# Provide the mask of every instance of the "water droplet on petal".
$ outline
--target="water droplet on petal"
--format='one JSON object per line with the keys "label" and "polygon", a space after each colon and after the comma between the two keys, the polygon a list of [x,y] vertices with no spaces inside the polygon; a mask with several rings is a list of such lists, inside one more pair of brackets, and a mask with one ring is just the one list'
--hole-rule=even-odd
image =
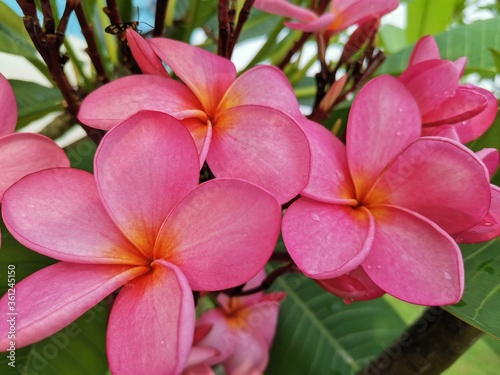
{"label": "water droplet on petal", "polygon": [[316,214],[312,214],[311,217],[312,220],[316,222],[320,222],[321,221],[320,217]]}
{"label": "water droplet on petal", "polygon": [[444,278],[447,280],[451,280],[452,278],[452,277],[447,271],[443,271],[444,275]]}
{"label": "water droplet on petal", "polygon": [[372,269],[372,266],[371,265],[367,265],[367,269]]}
{"label": "water droplet on petal", "polygon": [[162,340],[161,339],[160,344],[165,344],[165,342],[166,341]]}
{"label": "water droplet on petal", "polygon": [[463,243],[464,239],[461,237],[456,237],[455,239],[456,243],[459,243],[457,244]]}
{"label": "water droplet on petal", "polygon": [[486,221],[486,222],[483,223],[483,225],[489,227],[493,225],[491,222]]}
{"label": "water droplet on petal", "polygon": [[343,300],[345,304],[352,304],[353,300],[353,299],[348,298],[344,298]]}
{"label": "water droplet on petal", "polygon": [[382,266],[380,265],[375,266],[378,268],[376,269],[382,269]]}
{"label": "water droplet on petal", "polygon": [[396,134],[396,136],[400,136],[401,135],[401,131],[397,131]]}

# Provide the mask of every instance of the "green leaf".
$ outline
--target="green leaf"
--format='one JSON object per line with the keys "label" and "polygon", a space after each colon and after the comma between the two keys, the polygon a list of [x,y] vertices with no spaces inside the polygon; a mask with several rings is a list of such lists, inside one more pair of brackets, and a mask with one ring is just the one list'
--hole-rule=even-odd
{"label": "green leaf", "polygon": [[389,24],[383,24],[379,31],[379,36],[381,44],[384,48],[384,52],[388,54],[392,54],[400,50],[405,47],[409,44],[406,39],[405,30]]}
{"label": "green leaf", "polygon": [[59,90],[55,88],[46,87],[33,82],[22,81],[18,80],[8,80],[14,91],[18,108],[18,117],[17,128],[21,128],[32,121],[40,118],[52,112],[65,110],[62,104],[62,97]]}
{"label": "green leaf", "polygon": [[[438,45],[442,59],[455,60],[463,56],[467,57],[466,73],[476,72],[486,77],[491,77],[496,73],[497,69],[492,55],[489,50],[491,48],[497,48],[500,41],[500,17],[496,17],[491,19],[478,21],[471,24],[457,27],[448,31],[443,32],[435,36],[436,41]],[[378,70],[377,74],[386,74],[399,75],[406,69],[409,57],[414,47],[410,46],[392,55],[388,56],[382,67]]]}
{"label": "green leaf", "polygon": [[28,34],[24,25],[22,17],[13,10],[8,6],[2,2],[0,2],[0,13],[2,16],[1,22],[11,29],[15,31],[18,35],[23,37],[27,41],[31,44],[31,40]]}
{"label": "green leaf", "polygon": [[81,169],[93,173],[93,165],[94,157],[97,147],[95,143],[88,138],[85,138],[65,148],[66,153],[71,164],[71,167]]}
{"label": "green leaf", "polygon": [[415,0],[408,3],[407,10],[407,42],[414,43],[423,36],[440,32],[445,30],[452,20],[454,15],[463,7],[464,0]]}
{"label": "green leaf", "polygon": [[493,48],[489,48],[489,50],[492,55],[493,60],[496,67],[497,73],[500,73],[500,50],[498,50]]}
{"label": "green leaf", "polygon": [[456,305],[445,307],[445,309],[459,318],[481,330],[488,334],[500,339],[500,321],[497,316],[500,310],[500,237],[486,243],[471,245],[462,245],[461,247],[464,258],[465,270],[465,291],[462,300]]}
{"label": "green leaf", "polygon": [[382,299],[355,303],[348,305],[338,298],[321,289],[315,282],[302,276],[294,274],[277,280],[277,288],[285,291],[287,296],[281,306],[277,332],[271,352],[267,374],[279,374],[296,375],[313,374],[317,375],[348,374],[360,369],[373,357],[378,354],[401,333],[406,326],[390,306]]}

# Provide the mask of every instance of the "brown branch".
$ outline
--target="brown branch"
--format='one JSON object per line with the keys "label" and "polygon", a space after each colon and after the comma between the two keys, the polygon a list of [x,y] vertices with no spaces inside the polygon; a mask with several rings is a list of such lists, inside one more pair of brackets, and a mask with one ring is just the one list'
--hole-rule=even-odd
{"label": "brown branch", "polygon": [[288,52],[287,54],[277,66],[279,68],[282,70],[288,65],[291,59],[295,54],[295,53],[299,51],[312,34],[313,33],[302,33],[301,37],[299,38]]}
{"label": "brown branch", "polygon": [[229,46],[228,56],[231,57],[235,46],[239,38],[242,31],[243,27],[247,20],[249,16],[255,0],[246,0],[239,14],[236,28],[232,34]]}
{"label": "brown branch", "polygon": [[111,24],[117,24],[122,23],[122,20],[120,15],[118,6],[116,0],[106,0],[107,5],[103,10],[110,20]]}
{"label": "brown branch", "polygon": [[363,369],[356,375],[435,375],[440,374],[458,359],[483,333],[447,312],[438,307],[432,307],[427,309],[421,317],[375,359]]}
{"label": "brown branch", "polygon": [[80,1],[73,1],[69,0],[71,1],[67,1],[67,8],[71,7],[76,5],[75,12],[79,23],[81,28],[82,33],[87,43],[87,52],[96,71],[98,81],[103,84],[110,81],[101,58],[94,35],[94,30],[93,26],[89,23],[85,15],[83,6]]}
{"label": "brown branch", "polygon": [[168,6],[168,0],[158,0],[156,4],[155,19],[154,25],[153,36],[154,37],[162,36],[163,34],[165,22],[166,14]]}
{"label": "brown branch", "polygon": [[219,26],[218,49],[218,55],[228,58],[228,49],[230,38],[229,11],[229,0],[219,0],[218,5],[218,22]]}

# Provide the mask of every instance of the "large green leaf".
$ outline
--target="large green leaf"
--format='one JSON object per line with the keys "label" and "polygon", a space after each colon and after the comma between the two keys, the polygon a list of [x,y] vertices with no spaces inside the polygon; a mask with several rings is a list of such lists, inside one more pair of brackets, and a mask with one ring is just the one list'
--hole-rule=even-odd
{"label": "large green leaf", "polygon": [[[497,48],[500,43],[500,17],[496,17],[491,19],[478,21],[468,25],[463,25],[441,33],[435,36],[435,38],[440,50],[441,58],[451,60],[455,60],[460,57],[465,56],[467,57],[466,73],[476,72],[484,76],[490,77],[496,73],[496,65],[490,50],[492,48]],[[378,74],[386,74],[398,75],[406,69],[409,57],[414,46],[410,46],[392,55],[388,56],[382,67],[378,70]]]}
{"label": "large green leaf", "polygon": [[406,35],[409,43],[414,43],[423,36],[444,31],[451,22],[456,13],[463,8],[464,0],[415,0],[408,3],[407,10],[407,22]]}
{"label": "large green leaf", "polygon": [[457,304],[452,306],[446,307],[446,310],[468,323],[493,336],[500,339],[500,321],[499,317],[500,305],[500,237],[484,244],[466,245],[461,245],[465,266],[465,291],[462,300]]}
{"label": "large green leaf", "polygon": [[62,97],[58,89],[44,86],[31,82],[16,80],[9,80],[10,83],[14,91],[18,108],[18,117],[17,128],[21,128],[32,121],[40,118],[51,112],[60,111],[64,109],[62,105]]}
{"label": "large green leaf", "polygon": [[382,299],[348,305],[338,298],[324,291],[313,281],[297,274],[277,280],[277,288],[285,291],[287,295],[281,307],[276,337],[270,355],[270,362],[266,374],[271,375],[285,374],[290,375],[312,374],[316,375],[349,374],[361,369],[371,358],[378,354],[392,341],[398,336],[405,327],[404,323],[389,305]]}

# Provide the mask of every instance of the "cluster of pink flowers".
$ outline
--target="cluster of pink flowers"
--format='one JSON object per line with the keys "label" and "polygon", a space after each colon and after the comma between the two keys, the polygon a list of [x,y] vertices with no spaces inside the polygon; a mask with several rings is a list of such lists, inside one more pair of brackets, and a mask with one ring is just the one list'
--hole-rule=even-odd
{"label": "cluster of pink flowers", "polygon": [[[270,258],[280,233],[291,257],[302,273],[348,301],[373,299],[387,293],[407,302],[425,305],[453,304],[460,300],[464,286],[463,262],[457,242],[481,242],[500,235],[500,189],[488,182],[499,163],[499,151],[488,149],[475,154],[462,144],[478,137],[491,125],[498,109],[495,97],[484,89],[458,83],[466,62],[441,60],[433,38],[424,38],[416,45],[407,70],[398,78],[383,75],[366,84],[354,99],[347,126],[346,145],[322,126],[303,117],[291,86],[283,72],[271,66],[257,66],[238,77],[232,62],[196,47],[164,38],[146,40],[132,30],[126,30],[129,46],[144,74],[121,78],[92,92],[83,103],[78,118],[89,126],[108,131],[97,149],[93,174],[70,168],[63,151],[40,135],[14,134],[13,95],[6,80],[1,77],[0,159],[3,163],[0,186],[3,219],[10,233],[24,246],[60,261],[31,275],[18,284],[17,348],[36,342],[60,330],[111,293],[119,290],[111,311],[107,335],[107,353],[112,374],[213,374],[211,366],[221,363],[228,374],[260,374],[266,367],[283,293],[256,293],[239,298],[218,293],[216,306],[196,319],[194,292],[219,292],[247,283],[244,291],[260,285],[266,275],[263,269]],[[287,25],[304,31],[333,33],[394,9],[398,1],[333,1],[329,12],[320,16],[282,1],[257,0],[256,7],[303,21]],[[206,164],[216,178],[199,185],[199,172]],[[7,334],[0,334],[0,351],[8,347]],[[27,168],[19,166],[13,154],[30,164]],[[7,313],[6,295],[0,302],[0,311]],[[0,333],[8,330],[7,321],[0,322]],[[167,65],[179,80],[171,78],[163,64]]]}

